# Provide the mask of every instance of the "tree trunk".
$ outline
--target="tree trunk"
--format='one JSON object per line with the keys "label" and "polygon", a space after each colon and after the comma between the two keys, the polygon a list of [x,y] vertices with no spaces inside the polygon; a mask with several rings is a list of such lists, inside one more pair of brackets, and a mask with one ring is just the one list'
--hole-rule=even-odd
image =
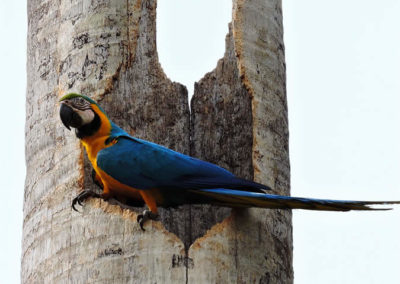
{"label": "tree trunk", "polygon": [[233,282],[288,283],[293,282],[291,215],[289,211],[259,209],[235,210],[206,206],[187,206],[161,210],[161,222],[149,222],[144,233],[135,222],[139,209],[97,199],[87,200],[81,214],[71,210],[71,199],[84,188],[93,187],[90,177],[90,166],[82,148],[73,134],[65,130],[58,117],[58,98],[70,90],[88,95],[100,103],[113,121],[134,135],[221,165],[238,175],[270,185],[276,193],[289,194],[288,134],[281,2],[277,0],[234,0],[233,19],[226,41],[226,52],[215,70],[205,76],[195,87],[190,121],[186,87],[169,80],[163,72],[158,61],[156,46],[156,0],[66,1],[50,1],[28,0],[29,29],[28,34],[28,79],[26,133],[26,153],[27,171],[24,204],[23,247],[21,278],[23,283],[229,283]]}

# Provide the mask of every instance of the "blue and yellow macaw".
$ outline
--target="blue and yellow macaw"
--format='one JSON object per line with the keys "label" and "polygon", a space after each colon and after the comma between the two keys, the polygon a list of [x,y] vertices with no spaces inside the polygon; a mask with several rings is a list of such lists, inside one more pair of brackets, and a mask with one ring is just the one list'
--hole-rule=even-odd
{"label": "blue and yellow macaw", "polygon": [[89,191],[83,191],[73,200],[72,205],[74,211],[76,203],[81,204],[87,197],[97,197],[105,199],[112,197],[125,197],[143,204],[143,200],[149,209],[138,215],[138,221],[142,229],[145,220],[158,218],[157,207],[173,207],[185,204],[211,204],[230,207],[254,207],[284,209],[300,209],[338,211],[361,210],[388,210],[380,208],[378,209],[368,206],[376,204],[399,204],[399,201],[349,201],[303,198],[275,195],[264,193],[271,188],[265,185],[239,178],[228,171],[216,165],[176,152],[154,143],[133,137],[112,122],[107,116],[104,111],[95,101],[88,97],[80,94],[70,93],[61,98],[60,116],[63,123],[68,129],[75,128],[76,136],[80,139],[86,150],[89,159],[95,171],[94,179],[103,189],[102,195]]}

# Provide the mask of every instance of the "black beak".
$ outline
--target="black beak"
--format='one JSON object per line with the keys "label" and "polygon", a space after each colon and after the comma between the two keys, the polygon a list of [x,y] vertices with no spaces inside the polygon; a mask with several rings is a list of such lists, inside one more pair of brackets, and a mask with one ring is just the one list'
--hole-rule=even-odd
{"label": "black beak", "polygon": [[65,127],[69,130],[71,130],[70,126],[74,116],[74,112],[72,108],[63,103],[61,103],[60,110],[60,116],[61,120]]}

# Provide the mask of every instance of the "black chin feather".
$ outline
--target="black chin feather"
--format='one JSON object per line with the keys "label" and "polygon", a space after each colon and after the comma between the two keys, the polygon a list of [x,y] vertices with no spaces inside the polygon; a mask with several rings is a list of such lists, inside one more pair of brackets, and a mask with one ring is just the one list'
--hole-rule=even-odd
{"label": "black chin feather", "polygon": [[80,139],[91,136],[92,135],[98,131],[101,125],[101,121],[99,116],[94,112],[94,118],[91,123],[85,125],[79,128],[76,128],[75,130],[76,136]]}

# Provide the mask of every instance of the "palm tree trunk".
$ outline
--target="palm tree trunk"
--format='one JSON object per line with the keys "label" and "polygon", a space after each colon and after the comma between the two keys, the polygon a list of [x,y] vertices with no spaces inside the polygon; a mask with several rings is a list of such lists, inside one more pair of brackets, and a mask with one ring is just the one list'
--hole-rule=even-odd
{"label": "palm tree trunk", "polygon": [[158,61],[156,45],[156,0],[66,1],[50,1],[28,0],[28,78],[26,132],[26,151],[27,173],[25,190],[21,280],[25,283],[235,283],[289,283],[293,282],[291,213],[287,211],[254,209],[234,210],[204,206],[183,206],[177,209],[165,209],[161,211],[161,222],[150,222],[143,233],[136,223],[137,209],[95,199],[88,200],[79,214],[71,210],[70,203],[73,197],[84,188],[93,187],[90,177],[90,167],[78,140],[61,125],[58,116],[58,98],[67,92],[74,91],[88,95],[99,101],[113,121],[134,135],[224,166],[240,176],[254,179],[272,186],[277,193],[289,193],[288,133],[281,0],[234,0],[233,19],[226,41],[226,52],[216,68],[196,84],[191,115],[187,102],[187,92],[184,86],[170,81],[163,72]]}

